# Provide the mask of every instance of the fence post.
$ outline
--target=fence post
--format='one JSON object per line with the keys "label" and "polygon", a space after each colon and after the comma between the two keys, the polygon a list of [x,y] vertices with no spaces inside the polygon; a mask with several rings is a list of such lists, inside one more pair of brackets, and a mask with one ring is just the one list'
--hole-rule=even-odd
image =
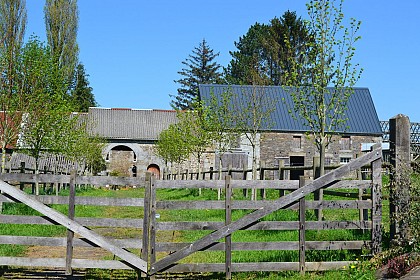
{"label": "fence post", "polygon": [[[153,265],[156,261],[156,196],[155,179],[153,175],[154,174],[151,174],[150,183],[150,215],[149,222],[150,220],[149,231],[149,245],[150,265]],[[154,275],[149,278],[151,279],[155,279]]]}
{"label": "fence post", "polygon": [[[305,212],[306,208],[305,201],[305,197],[302,197],[299,201],[299,269],[301,274],[304,274],[306,269],[305,266],[305,253],[306,249],[305,240]],[[301,188],[305,186],[305,177],[300,175],[299,180],[299,188]]]}
{"label": "fence post", "polygon": [[[151,209],[152,201],[151,201],[153,189],[152,174],[151,172],[146,172],[145,186],[144,205],[143,229],[142,241],[141,258],[149,264],[148,270],[149,268],[150,270],[149,255],[150,244],[151,224],[151,214],[152,210]],[[142,274],[142,278],[147,276]]]}
{"label": "fence post", "polygon": [[[372,177],[371,175],[372,185],[372,230],[371,234],[372,244],[372,253],[376,254],[381,252],[382,232],[381,230],[382,208],[382,172],[381,174],[382,166],[381,168],[382,162],[381,158],[376,160],[371,163]],[[376,144],[373,148],[379,148],[377,147],[382,144]],[[382,150],[379,150],[378,153],[382,153]]]}
{"label": "fence post", "polygon": [[400,237],[402,242],[408,241],[407,238],[408,225],[404,218],[401,218],[408,213],[410,196],[409,192],[411,168],[410,135],[410,122],[408,117],[401,114],[389,119],[390,143],[390,161],[394,169],[391,173],[390,204],[390,215],[391,223],[390,234],[391,240],[395,239],[397,235]]}
{"label": "fence post", "polygon": [[[232,215],[232,207],[231,209],[232,201],[231,202],[232,194],[232,189],[230,184],[231,178],[232,177],[228,175],[225,179],[225,196],[226,194],[225,203],[225,225],[229,225],[231,223]],[[225,263],[226,279],[231,279],[232,252],[232,248],[231,235],[227,235],[225,238]]]}
{"label": "fence post", "polygon": [[[75,188],[76,174],[76,170],[72,170],[71,172],[70,179],[70,183],[69,187],[70,189],[69,196],[68,217],[69,219],[74,220],[75,214]],[[73,244],[74,232],[70,230],[67,230],[67,234],[66,255],[66,270],[65,274],[68,275],[72,275],[72,268],[73,248]]]}
{"label": "fence post", "polygon": [[210,167],[210,180],[213,180],[213,167]]}
{"label": "fence post", "polygon": [[[21,174],[25,173],[25,162],[20,162],[20,172]],[[23,192],[24,188],[24,183],[22,182],[20,182],[20,190],[22,190]]]}
{"label": "fence post", "polygon": [[[313,178],[315,179],[319,177],[320,177],[320,157],[313,157]],[[317,201],[322,201],[323,199],[323,191],[324,190],[320,189],[314,192],[314,200]],[[315,209],[314,211],[318,221],[322,221],[322,210],[320,207],[319,209]]]}
{"label": "fence post", "polygon": [[[279,180],[284,180],[284,160],[280,159],[282,160],[279,160]],[[280,189],[279,192],[279,197],[281,197],[285,195],[285,191],[284,189]]]}
{"label": "fence post", "polygon": [[[265,169],[266,165],[265,161],[260,161],[260,180],[265,180]],[[266,194],[265,189],[261,189],[260,193],[261,197],[263,200],[266,199]]]}

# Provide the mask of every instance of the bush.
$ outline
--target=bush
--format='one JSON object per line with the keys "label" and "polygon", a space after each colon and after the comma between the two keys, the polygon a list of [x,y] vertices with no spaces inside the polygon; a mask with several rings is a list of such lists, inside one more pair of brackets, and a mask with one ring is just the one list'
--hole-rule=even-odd
{"label": "bush", "polygon": [[407,254],[404,254],[389,260],[388,263],[387,268],[387,277],[392,278],[399,278],[407,273],[414,266],[414,262],[411,259]]}

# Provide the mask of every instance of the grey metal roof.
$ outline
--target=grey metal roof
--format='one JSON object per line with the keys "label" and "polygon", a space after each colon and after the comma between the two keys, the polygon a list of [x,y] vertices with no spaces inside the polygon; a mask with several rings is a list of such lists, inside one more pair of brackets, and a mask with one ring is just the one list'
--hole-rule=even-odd
{"label": "grey metal roof", "polygon": [[177,123],[176,111],[172,110],[142,110],[132,109],[106,108],[90,107],[89,110],[89,119],[92,123],[93,129],[93,133],[98,135],[107,139],[118,139],[141,140],[157,140],[161,131],[168,128],[170,124]]}
{"label": "grey metal roof", "polygon": [[[297,132],[305,132],[310,130],[305,124],[303,119],[299,117],[293,119],[288,110],[293,107],[293,101],[290,94],[282,86],[257,86],[223,85],[200,85],[199,88],[201,97],[205,103],[211,98],[211,93],[215,96],[219,96],[224,92],[229,91],[232,93],[233,99],[237,98],[243,101],[233,101],[233,104],[239,104],[245,102],[250,102],[249,97],[256,88],[261,92],[266,100],[262,102],[263,106],[270,106],[265,104],[270,104],[275,103],[275,107],[268,122],[264,124],[261,130],[266,131]],[[354,88],[354,92],[351,96],[348,103],[348,108],[346,112],[346,116],[348,120],[346,124],[347,128],[334,131],[349,134],[372,135],[382,135],[380,123],[368,88]],[[240,105],[232,105],[238,107],[234,109],[240,109]]]}

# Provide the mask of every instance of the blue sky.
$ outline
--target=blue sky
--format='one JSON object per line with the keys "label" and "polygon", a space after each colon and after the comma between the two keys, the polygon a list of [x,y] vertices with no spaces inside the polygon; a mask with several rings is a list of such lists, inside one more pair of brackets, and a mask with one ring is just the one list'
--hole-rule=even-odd
{"label": "blue sky", "polygon": [[[174,0],[78,0],[80,23],[79,24],[78,41],[80,49],[79,59],[84,64],[97,101],[101,107],[149,109],[170,109],[170,94],[175,94],[178,87],[174,80],[181,78],[177,73],[182,67],[182,63],[204,37],[215,52],[220,52],[217,62],[226,67],[230,59],[229,51],[235,50],[234,44],[255,22],[266,23],[275,16],[280,17],[287,10],[296,11],[298,15],[307,18],[307,14],[304,0],[214,0],[210,1]],[[345,15],[362,21],[361,32],[362,40],[358,42],[355,60],[365,69],[356,86],[369,88],[373,98],[379,118],[386,120],[400,113],[409,116],[411,121],[420,122],[420,70],[420,18],[418,14],[420,7],[420,0],[393,1],[389,0],[345,0]],[[26,0],[28,15],[27,36],[35,34],[45,41],[45,29],[43,12],[44,0]]]}

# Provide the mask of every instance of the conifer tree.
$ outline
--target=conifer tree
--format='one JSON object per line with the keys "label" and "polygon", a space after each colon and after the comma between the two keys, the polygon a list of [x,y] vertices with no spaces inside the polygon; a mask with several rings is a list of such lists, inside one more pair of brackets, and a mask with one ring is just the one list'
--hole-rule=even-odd
{"label": "conifer tree", "polygon": [[285,77],[291,72],[296,72],[300,74],[301,70],[291,68],[304,59],[305,49],[307,45],[306,42],[310,41],[311,37],[302,19],[297,17],[295,12],[286,11],[280,19],[276,17],[267,24],[256,23],[250,27],[248,31],[244,36],[240,37],[238,42],[235,42],[236,51],[230,52],[232,59],[225,71],[225,76],[228,83],[245,85],[254,84],[256,71],[259,76],[259,80],[264,82],[267,85],[282,85],[286,82]]}
{"label": "conifer tree", "polygon": [[76,69],[75,82],[73,89],[71,93],[71,97],[73,104],[75,110],[79,112],[88,112],[89,107],[93,107],[97,106],[94,95],[92,91],[94,90],[90,87],[89,82],[87,78],[89,76],[85,71],[84,65],[81,63],[79,63]]}
{"label": "conifer tree", "polygon": [[185,110],[186,109],[192,109],[194,100],[201,100],[198,88],[199,84],[214,84],[219,82],[222,76],[219,70],[221,67],[218,63],[213,60],[220,54],[215,52],[210,48],[205,39],[203,39],[199,46],[194,48],[191,55],[184,61],[182,63],[185,67],[177,73],[183,77],[174,81],[180,85],[176,95],[169,95],[174,98],[171,102],[171,106],[175,109]]}

